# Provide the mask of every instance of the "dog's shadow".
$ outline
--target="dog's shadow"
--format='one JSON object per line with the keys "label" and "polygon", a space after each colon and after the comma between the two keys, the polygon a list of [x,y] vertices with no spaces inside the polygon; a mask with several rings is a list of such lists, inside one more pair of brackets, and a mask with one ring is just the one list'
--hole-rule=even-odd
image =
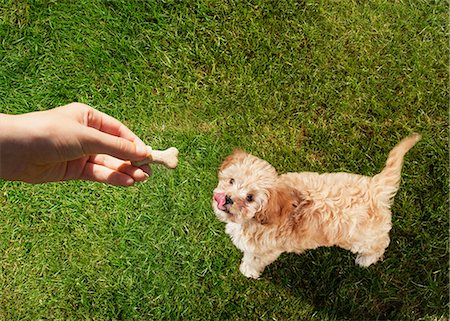
{"label": "dog's shadow", "polygon": [[[403,278],[396,281],[395,266],[383,266],[384,262],[367,268],[361,268],[354,263],[355,256],[349,252],[338,248],[321,248],[316,250],[307,252],[301,255],[290,253],[284,253],[276,261],[266,268],[262,277],[269,280],[274,284],[290,291],[293,296],[301,298],[313,306],[314,310],[339,320],[368,320],[391,319],[405,319],[401,312],[411,308],[405,305],[403,294],[398,289],[400,284],[404,285]],[[425,311],[415,311],[421,314]]]}

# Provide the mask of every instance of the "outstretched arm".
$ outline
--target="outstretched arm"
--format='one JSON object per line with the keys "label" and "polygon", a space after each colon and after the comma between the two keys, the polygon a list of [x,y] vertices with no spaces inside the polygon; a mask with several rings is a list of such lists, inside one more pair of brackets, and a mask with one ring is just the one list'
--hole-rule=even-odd
{"label": "outstretched arm", "polygon": [[149,168],[145,166],[137,167],[132,165],[130,161],[138,161],[147,156],[147,150],[145,144],[130,130],[118,120],[84,104],[78,103],[73,103],[68,105],[41,112],[36,112],[19,115],[10,115],[0,114],[0,178],[8,180],[38,183],[71,180],[88,180],[123,186],[129,186],[146,179]]}

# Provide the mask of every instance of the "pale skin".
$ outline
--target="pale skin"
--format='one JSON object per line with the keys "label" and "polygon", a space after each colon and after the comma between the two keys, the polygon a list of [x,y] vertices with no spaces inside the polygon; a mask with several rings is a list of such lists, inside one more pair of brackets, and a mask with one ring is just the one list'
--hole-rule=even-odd
{"label": "pale skin", "polygon": [[79,103],[72,103],[68,105],[44,111],[15,115],[0,114],[0,179],[15,181],[21,181],[34,184],[70,180],[89,180],[119,186],[128,186],[147,180],[150,170],[146,164],[138,167],[132,165],[131,161],[139,161],[147,156],[147,147],[134,133],[118,120],[87,105]]}

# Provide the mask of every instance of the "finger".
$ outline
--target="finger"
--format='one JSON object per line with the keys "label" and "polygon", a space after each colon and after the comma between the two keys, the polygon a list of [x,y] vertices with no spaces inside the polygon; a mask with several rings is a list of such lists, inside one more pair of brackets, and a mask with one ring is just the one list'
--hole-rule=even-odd
{"label": "finger", "polygon": [[84,133],[84,137],[82,141],[83,149],[87,155],[102,154],[107,154],[120,159],[125,160],[137,161],[143,158],[147,155],[147,149],[145,148],[141,149],[139,146],[132,142],[123,138],[111,135],[97,130],[93,128],[84,127],[83,131]]}
{"label": "finger", "polygon": [[115,171],[107,167],[101,165],[95,164],[88,162],[85,166],[83,171],[79,179],[105,183],[110,185],[119,186],[131,186],[136,182],[133,178],[121,172]]}
{"label": "finger", "polygon": [[133,166],[132,166],[130,162],[121,160],[108,155],[104,155],[100,154],[101,155],[96,155],[92,156],[89,160],[91,163],[104,166],[113,170],[121,172],[133,178],[135,181],[140,182],[145,181],[149,176],[143,169]]}
{"label": "finger", "polygon": [[83,103],[72,103],[55,109],[59,112],[71,115],[71,117],[76,117],[78,123],[91,128],[94,128],[100,131],[114,136],[121,137],[136,144],[139,153],[146,151],[146,146],[142,141],[142,140],[123,124],[118,120]]}
{"label": "finger", "polygon": [[153,175],[152,174],[152,171],[150,166],[147,164],[141,166],[138,168],[140,168],[149,176]]}
{"label": "finger", "polygon": [[141,147],[145,147],[145,144],[127,127],[122,123],[116,119],[110,116],[91,107],[86,110],[86,126],[94,128],[108,134],[124,138],[135,143],[137,145],[141,145]]}

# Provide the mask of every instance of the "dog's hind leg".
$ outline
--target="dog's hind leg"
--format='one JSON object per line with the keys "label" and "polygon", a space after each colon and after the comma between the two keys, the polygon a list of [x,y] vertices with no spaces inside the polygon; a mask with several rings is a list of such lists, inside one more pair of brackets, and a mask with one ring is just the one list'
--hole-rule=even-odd
{"label": "dog's hind leg", "polygon": [[383,255],[386,249],[390,242],[389,235],[385,235],[379,239],[375,244],[371,244],[370,246],[364,247],[358,250],[357,255],[355,262],[359,265],[363,267],[367,267],[376,262],[383,259]]}
{"label": "dog's hind leg", "polygon": [[382,259],[382,253],[380,256],[380,253],[371,254],[365,253],[359,253],[355,261],[357,264],[363,267],[367,267],[374,263],[375,263],[381,259]]}

